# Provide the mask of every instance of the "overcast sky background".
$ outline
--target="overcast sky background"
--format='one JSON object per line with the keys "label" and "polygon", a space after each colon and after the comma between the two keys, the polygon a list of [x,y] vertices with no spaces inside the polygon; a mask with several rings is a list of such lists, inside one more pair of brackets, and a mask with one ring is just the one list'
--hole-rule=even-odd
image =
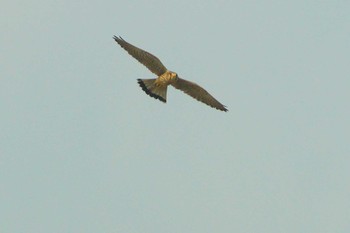
{"label": "overcast sky background", "polygon": [[[98,1],[6,0],[1,2],[0,65],[0,233],[92,232],[155,233],[181,233],[243,232],[278,233],[282,232],[335,233],[350,232],[350,124],[349,95],[350,77],[350,2],[345,0],[323,1],[218,1],[187,0],[165,1]],[[153,74],[131,57],[113,41],[113,35],[119,35],[129,42],[154,54],[181,77],[198,83],[229,108],[227,113],[215,110],[172,88],[168,88],[168,103],[164,104],[146,95],[137,84],[136,78],[154,78]]]}

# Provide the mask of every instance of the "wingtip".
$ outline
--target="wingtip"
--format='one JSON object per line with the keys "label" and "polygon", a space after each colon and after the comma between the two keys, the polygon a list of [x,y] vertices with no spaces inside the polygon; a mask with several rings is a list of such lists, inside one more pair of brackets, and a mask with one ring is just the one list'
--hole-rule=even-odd
{"label": "wingtip", "polygon": [[220,111],[227,112],[229,111],[226,106],[222,105],[224,106],[216,106],[208,105],[211,107],[216,109]]}
{"label": "wingtip", "polygon": [[113,38],[116,42],[122,41],[126,41],[120,36],[118,36],[114,35]]}

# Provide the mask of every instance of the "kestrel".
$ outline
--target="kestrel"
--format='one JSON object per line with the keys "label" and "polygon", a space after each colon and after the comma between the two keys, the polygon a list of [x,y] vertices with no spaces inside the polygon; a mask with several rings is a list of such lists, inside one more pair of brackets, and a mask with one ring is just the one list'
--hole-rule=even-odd
{"label": "kestrel", "polygon": [[143,91],[152,97],[166,103],[166,97],[168,84],[180,90],[194,98],[212,107],[222,111],[228,111],[226,107],[218,101],[204,89],[195,83],[182,79],[178,77],[177,73],[168,70],[157,57],[148,52],[141,49],[127,42],[120,37],[114,36],[114,40],[123,48],[133,57],[146,67],[152,72],[158,76],[156,79],[138,79],[138,82]]}

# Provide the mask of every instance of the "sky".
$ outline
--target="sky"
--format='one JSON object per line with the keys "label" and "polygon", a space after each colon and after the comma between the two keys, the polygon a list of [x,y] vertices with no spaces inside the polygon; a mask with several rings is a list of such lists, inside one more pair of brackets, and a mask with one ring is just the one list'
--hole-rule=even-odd
{"label": "sky", "polygon": [[[350,45],[350,2],[345,0],[323,1],[300,0],[288,1],[161,0],[98,1],[6,0],[1,3],[0,65],[0,233],[92,232],[157,233],[224,233],[241,232],[278,233],[282,232],[335,233],[350,232],[350,144],[349,75]],[[111,38],[115,35],[121,36],[127,41],[156,55],[168,69],[177,72],[180,77],[200,84],[230,110],[226,113],[213,109],[170,87],[166,104],[147,96],[137,84],[137,78],[156,78],[153,74],[129,55]]]}

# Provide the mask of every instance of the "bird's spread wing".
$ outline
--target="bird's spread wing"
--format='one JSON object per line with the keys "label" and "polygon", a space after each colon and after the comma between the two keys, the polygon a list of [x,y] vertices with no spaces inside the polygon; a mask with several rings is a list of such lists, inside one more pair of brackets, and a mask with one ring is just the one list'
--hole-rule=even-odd
{"label": "bird's spread wing", "polygon": [[157,57],[148,52],[134,46],[126,41],[120,37],[114,36],[114,40],[132,56],[142,64],[146,66],[149,70],[159,76],[167,71],[166,67],[165,67]]}
{"label": "bird's spread wing", "polygon": [[179,78],[175,82],[170,85],[174,86],[177,90],[178,89],[184,92],[194,98],[212,107],[222,111],[228,111],[227,108],[218,101],[204,89],[195,83]]}

